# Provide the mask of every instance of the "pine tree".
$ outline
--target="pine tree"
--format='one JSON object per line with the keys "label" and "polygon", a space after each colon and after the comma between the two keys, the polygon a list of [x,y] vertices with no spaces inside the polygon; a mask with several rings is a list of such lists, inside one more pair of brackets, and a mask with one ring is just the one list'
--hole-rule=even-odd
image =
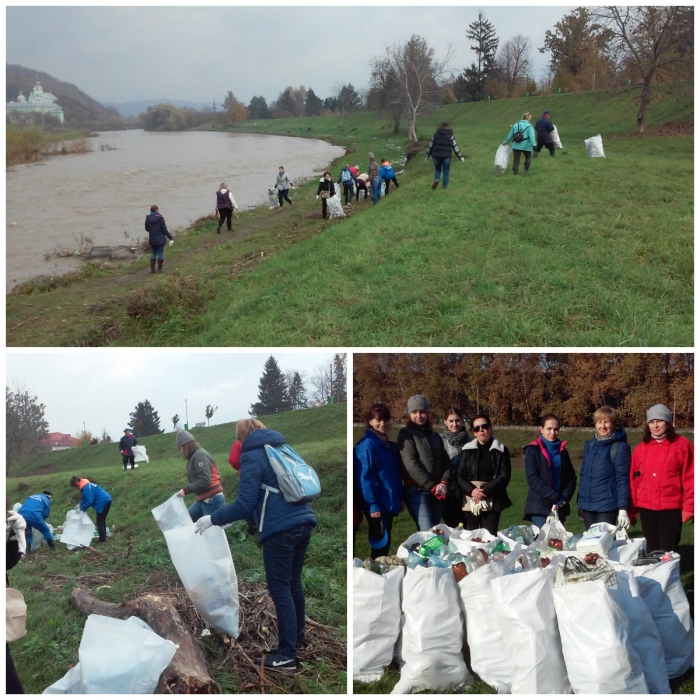
{"label": "pine tree", "polygon": [[137,404],[135,411],[130,414],[130,421],[128,424],[133,431],[136,437],[144,437],[163,433],[164,431],[160,429],[160,419],[158,414],[148,400]]}
{"label": "pine tree", "polygon": [[342,354],[336,354],[333,361],[333,377],[332,394],[335,402],[347,402],[347,388],[346,365],[347,354]]}
{"label": "pine tree", "polygon": [[499,41],[493,26],[480,11],[477,20],[469,25],[466,35],[467,39],[474,41],[476,45],[470,45],[471,49],[477,53],[477,63],[464,70],[464,87],[469,96],[476,100],[482,100],[484,86],[488,77],[489,72],[493,69]]}
{"label": "pine tree", "polygon": [[270,356],[265,364],[262,376],[259,382],[258,402],[251,404],[250,416],[262,416],[292,410],[287,382],[274,357]]}
{"label": "pine tree", "polygon": [[305,387],[303,381],[299,372],[294,371],[287,374],[289,390],[289,396],[292,410],[302,410],[308,408],[308,400]]}

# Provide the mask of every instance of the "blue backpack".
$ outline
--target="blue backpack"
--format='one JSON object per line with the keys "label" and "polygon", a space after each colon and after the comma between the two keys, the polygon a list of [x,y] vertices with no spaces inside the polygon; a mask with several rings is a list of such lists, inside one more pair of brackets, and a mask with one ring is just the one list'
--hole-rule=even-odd
{"label": "blue backpack", "polygon": [[341,179],[343,183],[347,183],[352,182],[352,175],[348,169],[344,169],[341,174]]}
{"label": "blue backpack", "polygon": [[[269,462],[277,478],[279,488],[286,502],[299,504],[311,502],[321,494],[321,488],[319,479],[314,469],[308,465],[289,445],[285,444],[278,448],[266,444],[265,448]],[[275,490],[270,487],[263,485],[265,490]]]}

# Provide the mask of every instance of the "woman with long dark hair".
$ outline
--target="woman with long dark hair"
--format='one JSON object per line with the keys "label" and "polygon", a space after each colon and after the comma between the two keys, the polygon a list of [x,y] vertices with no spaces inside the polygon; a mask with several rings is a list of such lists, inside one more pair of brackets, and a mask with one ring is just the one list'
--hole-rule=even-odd
{"label": "woman with long dark hair", "polygon": [[444,411],[444,429],[440,435],[447,453],[450,458],[452,467],[449,482],[448,492],[443,513],[443,520],[449,527],[455,527],[463,522],[462,499],[456,480],[456,473],[463,447],[469,440],[469,435],[466,429],[462,413],[458,408],[450,407]]}

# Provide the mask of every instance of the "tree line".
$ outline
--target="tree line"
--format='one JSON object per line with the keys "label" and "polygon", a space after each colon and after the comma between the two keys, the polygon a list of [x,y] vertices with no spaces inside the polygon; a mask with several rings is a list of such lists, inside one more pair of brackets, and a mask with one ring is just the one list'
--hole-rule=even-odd
{"label": "tree line", "polygon": [[353,361],[353,417],[356,422],[361,422],[367,409],[376,401],[388,405],[395,422],[406,418],[406,402],[411,395],[422,394],[428,399],[433,417],[442,419],[442,412],[451,407],[461,409],[466,417],[485,412],[498,425],[536,425],[540,416],[554,412],[568,427],[590,427],[595,409],[604,405],[616,408],[624,424],[630,427],[641,426],[650,407],[659,403],[667,405],[674,414],[676,427],[692,427],[694,419],[694,358],[692,353],[656,353],[652,354],[600,353],[585,354],[537,353],[510,354],[494,353],[464,354],[460,353],[438,354],[400,353],[355,354]]}

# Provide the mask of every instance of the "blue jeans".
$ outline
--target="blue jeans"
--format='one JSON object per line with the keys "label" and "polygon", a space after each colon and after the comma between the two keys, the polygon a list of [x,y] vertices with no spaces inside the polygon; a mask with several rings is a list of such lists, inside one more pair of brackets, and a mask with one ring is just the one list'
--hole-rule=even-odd
{"label": "blue jeans", "polygon": [[307,523],[293,527],[289,530],[276,533],[265,540],[263,546],[263,557],[268,591],[275,606],[279,636],[278,653],[287,658],[296,658],[296,644],[304,640],[305,620],[305,599],[301,575],[306,551],[310,541],[313,524]]}
{"label": "blue jeans", "polygon": [[151,260],[157,260],[155,259],[163,260],[164,258],[163,251],[164,253],[164,244],[159,246],[151,246],[152,250],[151,256]]}
{"label": "blue jeans", "polygon": [[617,510],[605,512],[587,511],[582,509],[582,513],[584,520],[584,524],[587,530],[593,523],[607,523],[612,525],[616,525],[618,512]]}
{"label": "blue jeans", "polygon": [[434,180],[439,180],[441,171],[443,176],[443,190],[448,187],[451,158],[447,158],[433,157],[433,161],[435,170]]}
{"label": "blue jeans", "polygon": [[[546,519],[548,516],[531,515],[531,522],[539,528],[541,529],[544,524],[546,523]],[[565,522],[565,518],[560,517],[560,521],[563,525]]]}
{"label": "blue jeans", "polygon": [[406,486],[404,492],[404,499],[408,510],[420,531],[426,531],[439,524],[442,516],[445,502],[437,499],[429,490],[419,486],[415,485],[413,486]]}
{"label": "blue jeans", "polygon": [[380,197],[381,187],[381,179],[378,177],[370,180],[371,196],[373,204],[377,204]]}
{"label": "blue jeans", "polygon": [[197,500],[189,507],[188,511],[194,523],[195,522],[205,515],[210,515],[214,513],[225,506],[225,496],[221,493],[209,498],[209,503]]}

